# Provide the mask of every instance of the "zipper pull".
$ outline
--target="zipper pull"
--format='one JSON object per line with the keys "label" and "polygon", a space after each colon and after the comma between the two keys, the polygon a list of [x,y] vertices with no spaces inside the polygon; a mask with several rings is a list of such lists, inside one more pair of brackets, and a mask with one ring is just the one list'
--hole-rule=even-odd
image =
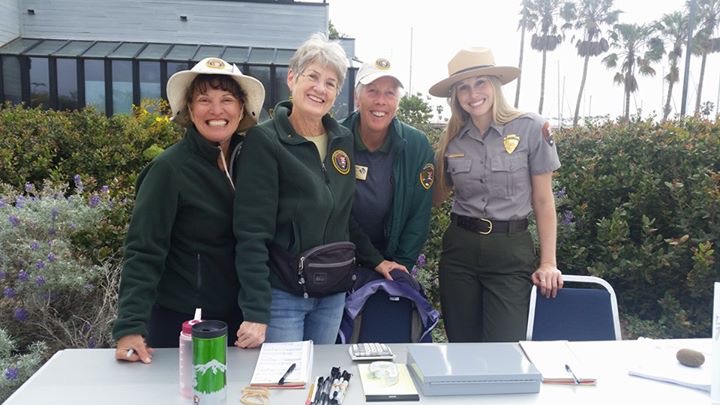
{"label": "zipper pull", "polygon": [[330,182],[327,170],[324,162],[321,162],[321,167],[322,171],[326,184],[329,184]]}

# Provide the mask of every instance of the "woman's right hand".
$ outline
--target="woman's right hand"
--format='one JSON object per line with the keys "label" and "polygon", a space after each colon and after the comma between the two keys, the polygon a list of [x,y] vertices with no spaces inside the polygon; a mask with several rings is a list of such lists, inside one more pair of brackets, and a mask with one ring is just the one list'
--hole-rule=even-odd
{"label": "woman's right hand", "polygon": [[115,356],[117,360],[134,362],[141,361],[144,363],[149,364],[152,360],[153,349],[146,344],[142,335],[136,334],[124,336],[117,341]]}
{"label": "woman's right hand", "polygon": [[267,325],[260,323],[245,321],[243,321],[240,326],[237,332],[237,341],[235,342],[235,346],[245,349],[246,348],[254,348],[260,346],[265,340],[265,336]]}
{"label": "woman's right hand", "polygon": [[390,273],[393,270],[397,269],[408,273],[407,268],[403,265],[396,262],[387,260],[383,260],[382,262],[375,267],[375,271],[382,275],[386,279],[392,281],[394,280]]}

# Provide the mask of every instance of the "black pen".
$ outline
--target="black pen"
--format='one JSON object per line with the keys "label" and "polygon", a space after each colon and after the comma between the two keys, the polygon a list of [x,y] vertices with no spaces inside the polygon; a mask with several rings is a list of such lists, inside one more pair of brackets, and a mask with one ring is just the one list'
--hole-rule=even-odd
{"label": "black pen", "polygon": [[296,363],[292,363],[288,368],[284,375],[282,376],[278,382],[279,385],[283,385],[285,382],[285,380],[295,368],[296,367]]}
{"label": "black pen", "polygon": [[575,385],[579,385],[580,383],[580,382],[578,378],[568,364],[565,364],[565,369],[572,377]]}
{"label": "black pen", "polygon": [[317,386],[314,398],[312,402],[313,405],[319,405],[319,400],[322,392],[324,379],[322,376],[318,378],[316,386]]}

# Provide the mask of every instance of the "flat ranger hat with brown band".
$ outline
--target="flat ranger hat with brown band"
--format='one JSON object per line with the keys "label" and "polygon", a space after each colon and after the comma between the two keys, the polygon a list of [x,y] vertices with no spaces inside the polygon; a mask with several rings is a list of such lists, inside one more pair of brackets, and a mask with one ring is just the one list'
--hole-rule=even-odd
{"label": "flat ranger hat with brown band", "polygon": [[448,97],[454,84],[471,77],[480,76],[496,76],[503,85],[513,80],[519,76],[521,70],[516,67],[510,66],[496,66],[494,56],[492,52],[489,48],[484,48],[474,47],[462,49],[452,58],[448,64],[448,71],[449,77],[440,81],[431,87],[429,91],[430,94],[437,97]]}

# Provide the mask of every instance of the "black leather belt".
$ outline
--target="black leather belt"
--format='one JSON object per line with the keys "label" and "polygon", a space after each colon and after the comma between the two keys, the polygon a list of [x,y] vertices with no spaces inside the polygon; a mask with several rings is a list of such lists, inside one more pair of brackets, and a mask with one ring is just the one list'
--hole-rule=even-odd
{"label": "black leather belt", "polygon": [[525,231],[528,227],[528,219],[503,221],[481,218],[477,218],[459,215],[451,212],[451,219],[457,226],[470,231],[485,235],[495,233],[513,233]]}

